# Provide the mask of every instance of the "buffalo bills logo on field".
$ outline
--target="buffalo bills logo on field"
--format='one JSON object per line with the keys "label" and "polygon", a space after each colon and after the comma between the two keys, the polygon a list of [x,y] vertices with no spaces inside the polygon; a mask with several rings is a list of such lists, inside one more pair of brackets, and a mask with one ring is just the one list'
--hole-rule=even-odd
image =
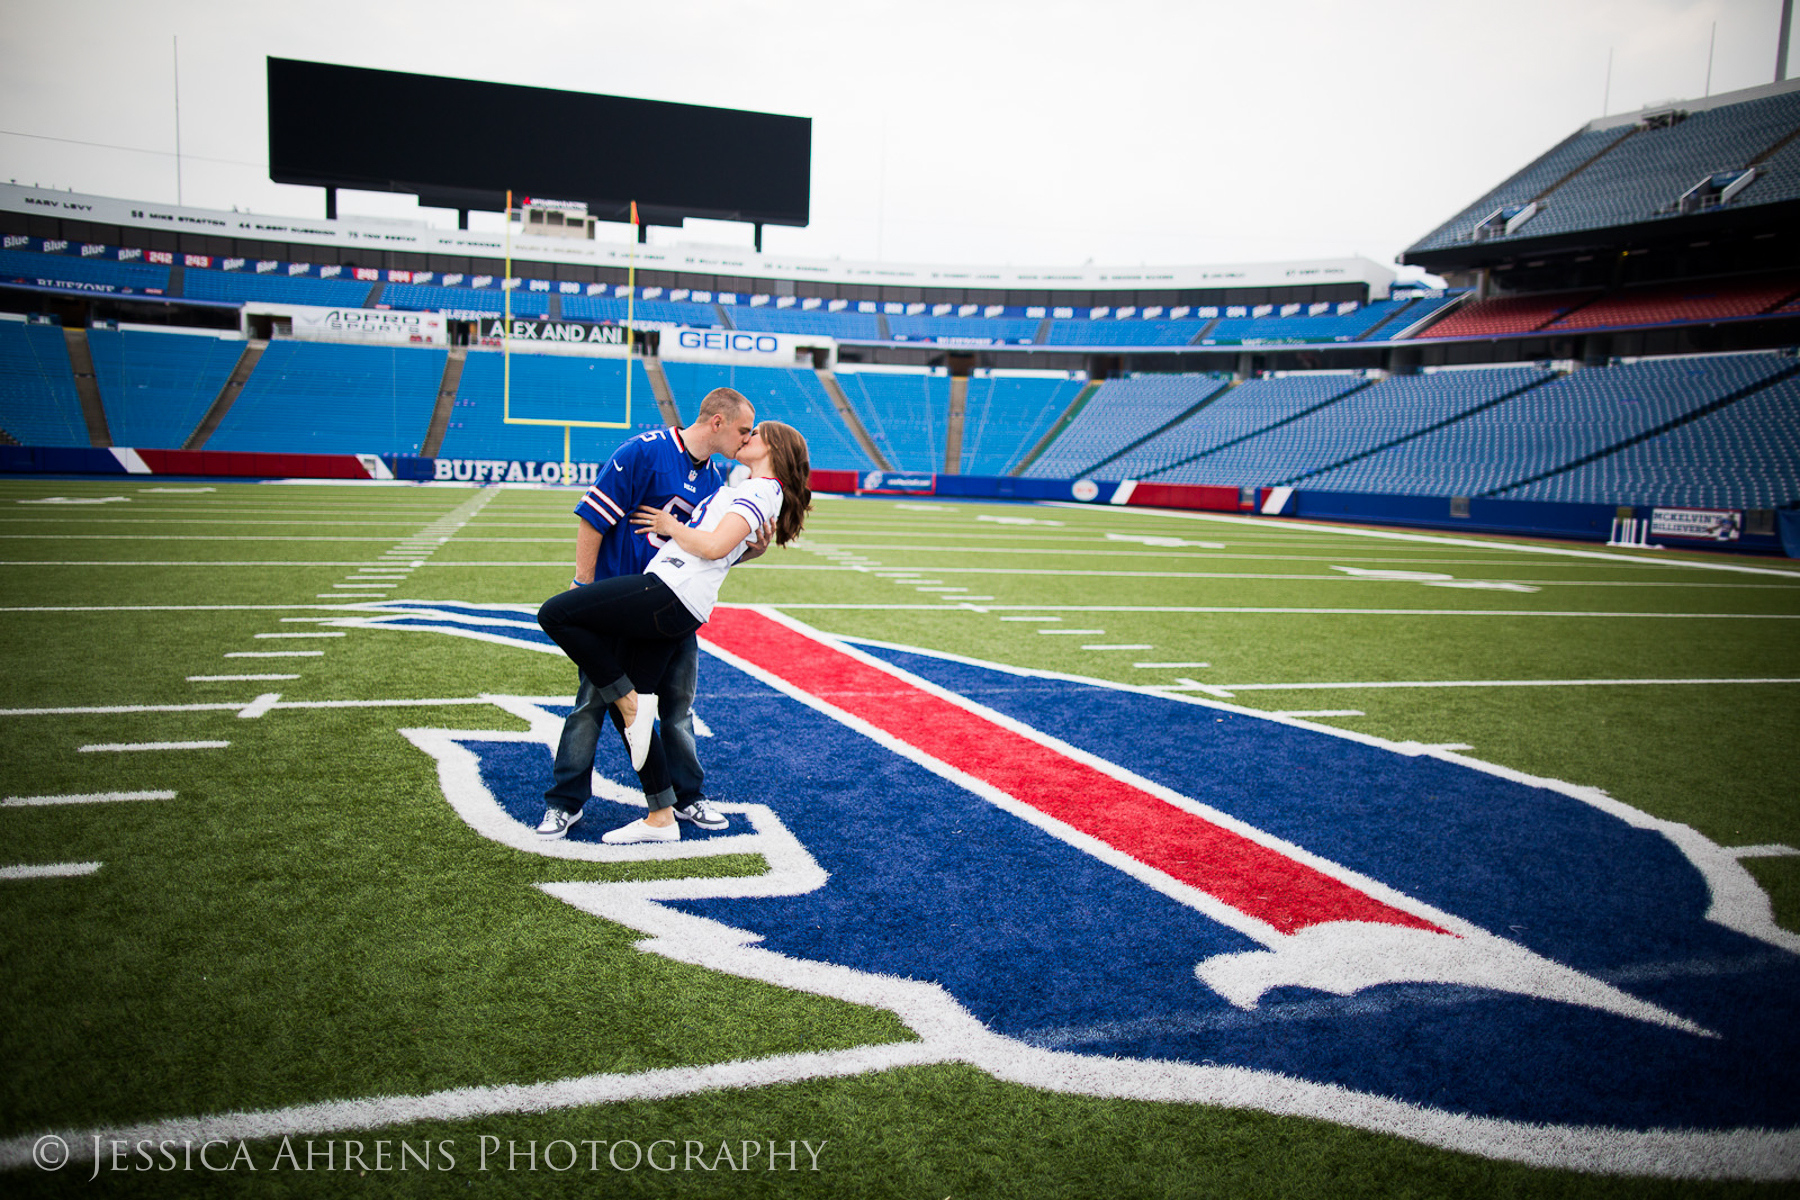
{"label": "buffalo bills logo on field", "polygon": [[[531,854],[612,860],[761,852],[770,869],[755,877],[541,885],[573,905],[651,934],[642,948],[739,974],[894,1009],[920,1034],[913,1060],[973,1062],[1004,1078],[1086,1094],[1229,1104],[1320,1117],[1466,1151],[1551,1165],[1664,1174],[1791,1177],[1800,1171],[1800,937],[1774,925],[1767,898],[1730,849],[1581,787],[1531,777],[1440,752],[1259,715],[1234,706],[826,636],[769,610],[721,607],[706,628],[697,712],[716,737],[701,746],[710,790],[731,826],[669,847],[603,847],[596,836],[642,803],[622,762],[603,764],[593,815],[564,843],[532,836],[565,701],[494,700],[531,723],[529,732],[405,730],[437,762],[447,798],[481,833]],[[431,630],[554,652],[523,608],[395,602],[356,623]]]}

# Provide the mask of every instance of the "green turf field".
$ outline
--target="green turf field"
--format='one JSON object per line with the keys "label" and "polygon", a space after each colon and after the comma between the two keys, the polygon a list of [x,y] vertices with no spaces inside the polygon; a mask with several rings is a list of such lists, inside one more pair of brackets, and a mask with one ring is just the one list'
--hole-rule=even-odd
{"label": "green turf field", "polygon": [[[905,1042],[915,1036],[894,1014],[700,969],[633,949],[638,936],[538,892],[546,863],[478,837],[446,805],[433,765],[397,731],[410,726],[523,729],[482,695],[569,696],[574,672],[559,658],[473,641],[331,626],[341,606],[388,598],[534,605],[567,583],[573,545],[572,490],[0,480],[0,746],[0,868],[100,863],[88,873],[0,878],[4,1013],[0,1140],[219,1115],[646,1072]],[[1800,563],[1386,531],[1124,509],[820,498],[802,543],[732,572],[723,601],[769,604],[827,631],[1213,698],[1587,785],[1725,845],[1800,846]],[[156,1169],[15,1166],[0,1176],[7,1193],[982,1196],[1624,1196],[1792,1193],[1792,1185],[1628,1179],[1528,1168],[1304,1119],[1192,1105],[1082,1099],[1000,1082],[971,1067],[933,1064],[827,1079],[454,1120],[415,1119],[361,1139],[366,1167],[307,1171],[272,1169],[280,1137],[245,1142],[254,1170]],[[802,1143],[795,1170],[615,1169],[559,1171],[477,1154],[485,1137],[499,1145],[588,1140]],[[1800,931],[1800,856],[1747,859],[1784,928]],[[676,866],[558,862],[559,880],[652,879]],[[685,860],[679,872],[759,873],[760,858]],[[400,1143],[438,1156],[397,1170]],[[43,803],[124,792],[146,799]]]}

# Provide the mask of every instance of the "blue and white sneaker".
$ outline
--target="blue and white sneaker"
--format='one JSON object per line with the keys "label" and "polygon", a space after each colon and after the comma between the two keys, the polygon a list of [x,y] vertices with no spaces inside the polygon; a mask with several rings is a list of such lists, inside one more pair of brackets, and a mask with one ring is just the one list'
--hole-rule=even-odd
{"label": "blue and white sneaker", "polygon": [[683,805],[678,803],[673,810],[677,820],[692,823],[701,829],[716,830],[727,828],[729,824],[727,817],[717,812],[710,807],[706,800],[702,797]]}
{"label": "blue and white sneaker", "polygon": [[538,835],[548,838],[564,838],[570,827],[582,817],[582,811],[569,812],[552,805],[547,805],[544,816],[535,831]]}

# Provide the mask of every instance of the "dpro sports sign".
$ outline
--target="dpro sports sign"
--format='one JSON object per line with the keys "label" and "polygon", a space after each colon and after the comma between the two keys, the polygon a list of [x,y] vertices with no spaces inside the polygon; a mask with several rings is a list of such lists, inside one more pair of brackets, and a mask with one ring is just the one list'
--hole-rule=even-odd
{"label": "dpro sports sign", "polygon": [[[721,606],[700,634],[708,654],[695,707],[709,725],[708,784],[730,826],[667,846],[604,846],[597,835],[642,810],[622,755],[603,755],[594,812],[562,842],[533,834],[566,703],[493,697],[530,729],[405,729],[404,736],[435,760],[445,799],[480,834],[545,861],[543,891],[648,936],[639,949],[714,970],[894,1010],[919,1040],[815,1056],[814,1074],[846,1074],[928,1062],[962,1062],[1028,1086],[1087,1095],[1247,1107],[1332,1121],[1487,1157],[1591,1171],[1683,1177],[1796,1178],[1800,1169],[1800,937],[1775,925],[1767,898],[1731,850],[1584,787],[1538,778],[1445,752],[1272,717],[1224,704],[826,635],[771,610]],[[459,636],[552,653],[527,606],[377,604],[354,624]],[[768,871],[745,877],[671,871],[653,880],[562,882],[551,860],[679,860],[760,853]],[[731,1087],[803,1078],[786,1059],[734,1064]]]}

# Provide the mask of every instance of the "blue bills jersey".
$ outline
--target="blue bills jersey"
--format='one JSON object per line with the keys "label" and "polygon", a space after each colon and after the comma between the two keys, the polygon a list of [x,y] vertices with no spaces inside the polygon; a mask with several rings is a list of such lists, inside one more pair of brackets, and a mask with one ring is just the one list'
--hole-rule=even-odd
{"label": "blue bills jersey", "polygon": [[630,512],[645,505],[670,511],[685,524],[690,520],[695,509],[714,494],[723,483],[723,473],[710,461],[697,465],[676,428],[667,428],[633,437],[616,450],[575,509],[575,513],[604,535],[596,562],[595,579],[602,579],[642,573],[666,539],[637,530],[628,521]]}

